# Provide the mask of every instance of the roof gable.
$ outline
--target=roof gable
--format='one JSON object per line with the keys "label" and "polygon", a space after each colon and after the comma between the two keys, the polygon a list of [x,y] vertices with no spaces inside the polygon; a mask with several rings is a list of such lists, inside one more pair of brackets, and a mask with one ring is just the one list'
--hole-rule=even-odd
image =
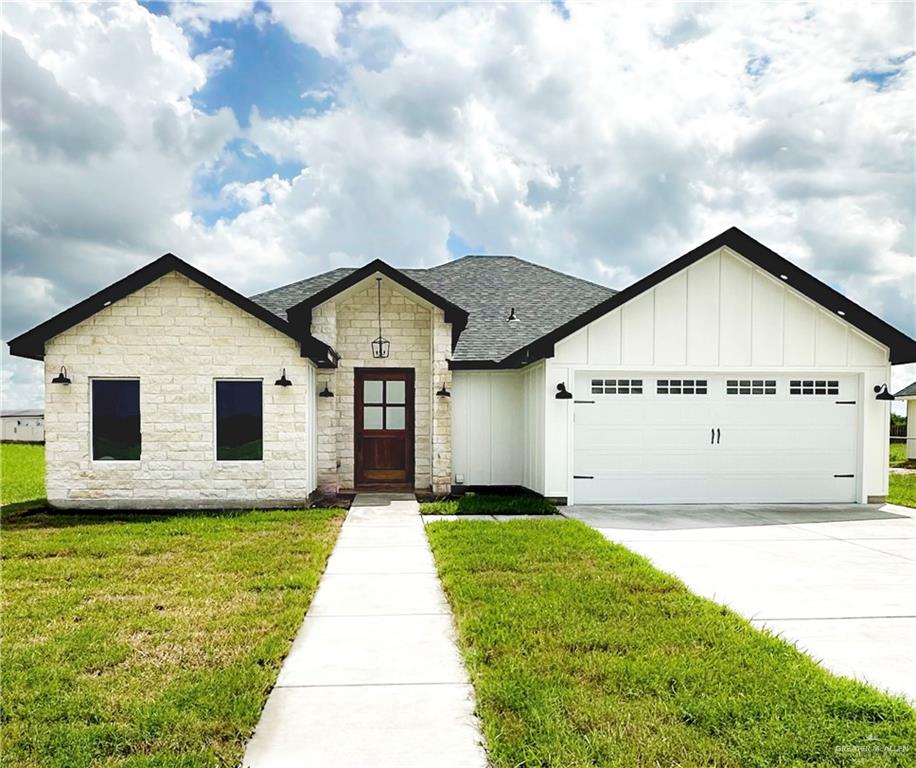
{"label": "roof gable", "polygon": [[893,395],[897,398],[904,399],[916,399],[916,380],[910,384],[899,391]]}
{"label": "roof gable", "polygon": [[[468,313],[467,324],[453,344],[452,359],[456,367],[492,367],[508,356],[615,293],[612,289],[511,256],[473,256],[452,260],[427,269],[400,269],[400,274],[460,307]],[[315,307],[327,294],[315,295],[346,278],[334,291],[344,291],[350,280],[359,281],[356,268],[340,268],[258,294],[252,299],[285,318],[286,310],[298,302]],[[514,307],[519,323],[505,322]]]}
{"label": "roof gable", "polygon": [[39,360],[43,359],[45,342],[83,321],[115,302],[144,287],[170,272],[179,273],[280,332],[301,343],[303,356],[307,356],[322,367],[333,366],[336,361],[336,354],[330,347],[307,334],[298,333],[290,323],[174,255],[168,253],[105,288],[8,342],[11,354],[18,356]]}
{"label": "roof gable", "polygon": [[553,345],[597,319],[632,300],[703,258],[723,247],[728,248],[830,312],[871,338],[888,347],[892,365],[916,361],[916,341],[879,318],[737,228],[733,227],[680,257],[540,338],[528,347],[502,361],[503,366],[510,367],[524,364],[528,361],[553,355]]}
{"label": "roof gable", "polygon": [[348,271],[340,277],[297,303],[287,308],[286,315],[292,322],[300,322],[302,318],[310,321],[311,310],[336,296],[351,287],[376,274],[381,274],[431,304],[443,310],[446,322],[450,323],[460,332],[467,324],[468,312],[426,286],[418,282],[404,272],[395,268],[380,260],[376,259],[360,268]]}

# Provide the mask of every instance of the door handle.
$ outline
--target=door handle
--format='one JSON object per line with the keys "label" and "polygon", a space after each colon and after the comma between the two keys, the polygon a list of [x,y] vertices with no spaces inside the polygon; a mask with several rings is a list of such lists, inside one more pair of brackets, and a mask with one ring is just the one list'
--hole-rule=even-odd
{"label": "door handle", "polygon": [[719,444],[721,435],[721,431],[717,427],[716,432],[716,443]]}
{"label": "door handle", "polygon": [[715,430],[713,427],[711,430],[711,444],[715,444]]}

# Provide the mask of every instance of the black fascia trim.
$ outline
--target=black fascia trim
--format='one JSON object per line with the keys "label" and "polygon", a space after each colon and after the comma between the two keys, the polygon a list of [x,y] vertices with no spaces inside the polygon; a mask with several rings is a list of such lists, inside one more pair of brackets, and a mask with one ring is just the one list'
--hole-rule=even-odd
{"label": "black fascia trim", "polygon": [[320,340],[314,337],[309,337],[308,341],[303,341],[301,347],[301,356],[309,358],[315,363],[318,368],[325,369],[333,369],[338,367],[340,356],[331,346]]}
{"label": "black fascia trim", "polygon": [[[324,344],[310,336],[297,333],[292,325],[263,307],[171,253],[167,253],[137,270],[8,342],[10,353],[16,356],[38,360],[43,360],[45,342],[95,314],[110,305],[146,286],[170,272],[177,272],[301,344],[305,348],[319,350],[313,343]],[[309,354],[317,365],[322,363]],[[327,358],[326,351],[321,352]]]}
{"label": "black fascia trim", "polygon": [[291,323],[310,329],[312,309],[376,273],[380,273],[431,304],[443,310],[446,322],[452,325],[453,350],[458,337],[467,325],[469,313],[411,278],[399,270],[376,258],[366,265],[344,276],[338,281],[287,309],[287,316]]}
{"label": "black fascia trim", "polygon": [[448,360],[448,366],[450,370],[480,370],[503,369],[520,369],[547,357],[553,356],[552,346],[549,353],[534,351],[526,347],[502,360]]}
{"label": "black fascia trim", "polygon": [[[554,344],[611,311],[619,307],[722,247],[728,247],[757,266],[815,302],[834,315],[843,310],[844,315],[838,317],[889,348],[891,365],[916,362],[916,341],[879,318],[737,228],[732,227],[664,266],[528,345],[531,350],[542,356],[552,356]],[[515,367],[509,362],[525,350],[520,350],[504,359],[505,367]],[[789,280],[782,281],[780,275],[785,275]]]}

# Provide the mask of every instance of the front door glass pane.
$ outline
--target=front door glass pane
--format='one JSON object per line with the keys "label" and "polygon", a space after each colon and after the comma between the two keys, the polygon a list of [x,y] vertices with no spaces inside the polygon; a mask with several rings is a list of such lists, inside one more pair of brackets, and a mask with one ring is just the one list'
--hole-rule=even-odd
{"label": "front door glass pane", "polygon": [[374,404],[383,402],[383,382],[376,380],[366,380],[364,383],[364,402]]}
{"label": "front door glass pane", "polygon": [[383,416],[384,408],[381,406],[364,406],[363,423],[364,428],[370,430],[383,428]]}
{"label": "front door glass pane", "polygon": [[365,429],[383,429],[383,408],[380,406],[366,406],[364,409],[364,414],[363,425]]}
{"label": "front door glass pane", "polygon": [[405,398],[406,390],[404,381],[388,381],[387,384],[386,399],[388,404],[405,404]]}
{"label": "front door glass pane", "polygon": [[405,428],[405,408],[402,406],[386,407],[386,428],[390,430],[401,430]]}

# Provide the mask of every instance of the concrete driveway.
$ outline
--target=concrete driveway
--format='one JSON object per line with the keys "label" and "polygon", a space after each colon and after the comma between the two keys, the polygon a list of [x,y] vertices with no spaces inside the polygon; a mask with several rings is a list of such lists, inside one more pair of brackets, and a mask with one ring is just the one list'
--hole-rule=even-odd
{"label": "concrete driveway", "polygon": [[878,687],[903,694],[916,702],[916,547],[916,510],[896,506],[830,505],[720,505],[648,506],[571,506],[562,510],[567,516],[584,521],[607,537],[649,558],[657,567],[678,577],[695,592],[731,607],[754,623],[785,637],[836,673],[865,680]]}

